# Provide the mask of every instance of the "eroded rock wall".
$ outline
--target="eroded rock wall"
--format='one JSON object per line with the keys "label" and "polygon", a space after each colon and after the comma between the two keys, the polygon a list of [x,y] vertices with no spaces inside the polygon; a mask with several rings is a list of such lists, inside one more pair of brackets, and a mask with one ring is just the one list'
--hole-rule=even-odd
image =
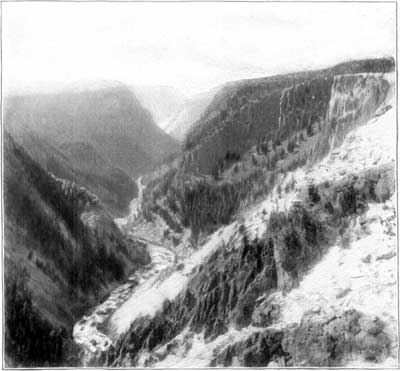
{"label": "eroded rock wall", "polygon": [[372,118],[381,114],[390,108],[385,102],[393,92],[387,75],[383,74],[360,74],[350,75],[339,75],[334,77],[330,95],[331,96],[327,113],[326,120],[323,121],[319,140],[313,152],[313,159],[318,160],[330,151],[329,150],[340,145],[343,141],[349,131],[361,123],[365,123]]}
{"label": "eroded rock wall", "polygon": [[284,90],[281,97],[280,103],[279,126],[279,132],[282,138],[287,138],[292,134],[304,129],[314,124],[323,122],[326,118],[331,96],[332,77],[324,77],[316,79],[310,80],[300,84],[297,84]]}

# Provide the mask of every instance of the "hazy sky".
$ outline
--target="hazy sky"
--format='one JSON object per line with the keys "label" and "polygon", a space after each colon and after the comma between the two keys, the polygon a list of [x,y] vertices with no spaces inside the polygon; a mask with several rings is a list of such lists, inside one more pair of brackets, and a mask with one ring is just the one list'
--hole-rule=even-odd
{"label": "hazy sky", "polygon": [[172,85],[189,95],[232,80],[261,76],[307,68],[323,67],[348,59],[373,56],[395,56],[395,4],[391,3],[152,3],[17,3],[3,3],[3,73],[5,90],[18,86],[36,86],[39,82],[54,85],[82,80],[116,80],[130,84],[151,85]]}

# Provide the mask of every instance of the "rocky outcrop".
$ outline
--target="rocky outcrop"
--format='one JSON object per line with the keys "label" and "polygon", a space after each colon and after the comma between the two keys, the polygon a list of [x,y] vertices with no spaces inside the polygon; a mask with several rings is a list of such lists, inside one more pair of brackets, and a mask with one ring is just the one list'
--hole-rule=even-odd
{"label": "rocky outcrop", "polygon": [[390,170],[383,173],[381,173],[377,181],[376,185],[374,189],[376,197],[379,202],[384,202],[389,199],[396,189],[395,172]]}
{"label": "rocky outcrop", "polygon": [[380,362],[390,353],[390,340],[385,331],[385,326],[379,318],[364,315],[354,310],[348,310],[341,313],[310,312],[305,314],[298,326],[276,329],[269,329],[254,333],[247,339],[228,346],[214,356],[210,365],[214,366],[271,367],[339,367],[344,365],[346,361],[360,358],[370,362]]}
{"label": "rocky outcrop", "polygon": [[251,367],[264,367],[274,362],[277,366],[284,367],[286,364],[286,360],[289,359],[289,354],[284,351],[282,345],[284,334],[281,330],[269,330],[262,332],[256,332],[244,341],[241,341],[226,347],[215,355],[210,364],[213,367],[228,367],[232,366]]}
{"label": "rocky outcrop", "polygon": [[328,241],[327,237],[329,225],[321,223],[316,216],[307,211],[301,203],[295,203],[291,208],[288,213],[274,213],[270,216],[268,229],[271,246],[274,246],[274,257],[277,268],[277,288],[280,290],[288,290],[297,285],[300,277],[310,265],[322,256],[324,249]]}
{"label": "rocky outcrop", "polygon": [[196,332],[204,331],[205,337],[210,340],[227,331],[227,327],[231,321],[241,326],[249,325],[256,298],[263,292],[274,289],[276,285],[276,275],[273,256],[273,251],[268,243],[255,241],[250,244],[245,238],[239,248],[229,252],[229,247],[222,246],[210,256],[206,263],[198,268],[185,291],[173,301],[166,301],[161,311],[153,318],[139,318],[132,324],[128,332],[117,346],[108,354],[108,363],[115,365],[125,364],[128,358],[133,366],[138,361],[137,356],[141,350],[152,350],[158,346],[171,340],[187,326]]}
{"label": "rocky outcrop", "polygon": [[348,310],[342,313],[308,313],[304,315],[298,328],[288,335],[284,342],[284,348],[293,356],[288,365],[306,365],[317,367],[326,367],[341,366],[346,361],[351,360],[359,355],[367,361],[372,361],[376,362],[381,361],[388,355],[390,342],[388,335],[384,331],[384,323],[378,318],[364,315],[354,310]]}

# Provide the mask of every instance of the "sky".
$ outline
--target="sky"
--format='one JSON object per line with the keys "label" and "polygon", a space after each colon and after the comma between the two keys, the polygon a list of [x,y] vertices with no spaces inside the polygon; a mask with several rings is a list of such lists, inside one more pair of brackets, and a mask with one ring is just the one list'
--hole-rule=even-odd
{"label": "sky", "polygon": [[233,80],[258,77],[304,69],[325,67],[350,59],[369,57],[395,56],[395,3],[276,3],[254,2],[241,3],[203,2],[188,3],[78,2],[71,3],[41,2],[8,2],[3,4],[3,90],[56,88],[69,83],[112,80],[132,85],[163,85],[172,86],[189,96]]}

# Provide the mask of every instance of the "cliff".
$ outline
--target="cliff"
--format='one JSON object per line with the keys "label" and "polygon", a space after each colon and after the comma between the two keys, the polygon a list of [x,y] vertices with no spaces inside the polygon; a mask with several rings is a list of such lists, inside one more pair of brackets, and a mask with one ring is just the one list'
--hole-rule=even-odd
{"label": "cliff", "polygon": [[[364,70],[368,68],[372,71],[390,69],[388,65],[376,62],[371,65],[354,63],[338,66],[319,72],[312,72],[300,78],[306,80],[287,87],[282,87],[290,81],[288,76],[278,76],[269,80],[253,81],[221,90],[207,111],[214,123],[192,132],[199,140],[199,144],[183,153],[170,170],[150,183],[144,194],[144,211],[150,219],[152,212],[161,215],[174,231],[179,231],[184,227],[189,228],[196,239],[199,234],[211,232],[223,224],[229,223],[239,208],[250,199],[254,200],[268,193],[274,185],[278,174],[322,158],[333,147],[339,145],[349,130],[390,108],[385,102],[390,99],[394,92],[390,88],[392,75],[378,73],[333,75],[335,71]],[[226,127],[215,106],[228,108],[233,112],[240,109],[240,115]],[[254,97],[265,94],[266,101],[259,116],[246,116],[249,111],[243,108],[262,104]],[[207,175],[201,174],[203,160],[211,173]],[[204,150],[205,154],[199,162],[197,155]],[[269,122],[271,111],[277,116]],[[245,125],[243,119],[252,124],[251,128]],[[200,140],[200,130],[205,135]],[[226,152],[228,141],[232,144]],[[254,83],[257,88],[248,88]],[[239,90],[243,93],[239,101]],[[248,147],[245,152],[240,146]]]}
{"label": "cliff", "polygon": [[289,137],[292,133],[296,133],[302,130],[306,129],[315,124],[321,123],[325,120],[331,96],[332,78],[321,78],[311,80],[288,88],[283,91],[280,101],[279,114],[279,123],[278,130],[281,137],[285,138]]}
{"label": "cliff", "polygon": [[[110,366],[204,367],[211,366],[285,367],[292,366],[339,367],[389,365],[396,365],[396,217],[395,196],[396,118],[393,106],[394,74],[357,74],[307,80],[282,91],[279,102],[281,138],[265,140],[239,156],[229,156],[215,179],[200,176],[197,180],[201,185],[197,191],[178,170],[167,173],[156,193],[151,194],[154,202],[175,200],[176,204],[167,206],[176,215],[184,211],[178,185],[185,186],[190,215],[198,215],[196,209],[204,212],[197,227],[207,235],[179,265],[179,269],[166,275],[153,289],[161,294],[159,300],[152,299],[152,308],[136,308],[124,327],[115,332],[113,344],[100,361]],[[215,218],[232,206],[224,220]],[[208,191],[224,186],[228,188],[213,194]],[[238,185],[249,178],[248,189]],[[236,196],[242,192],[247,195],[242,199]],[[171,191],[171,198],[161,198]]]}
{"label": "cliff", "polygon": [[[319,99],[328,95],[329,83],[336,75],[379,72],[383,73],[393,71],[394,67],[394,59],[382,59],[354,61],[345,63],[322,70],[301,72],[284,75],[279,75],[258,79],[241,81],[228,84],[216,94],[199,121],[187,135],[185,143],[185,150],[191,155],[185,154],[184,166],[187,171],[211,174],[218,161],[224,157],[228,151],[241,155],[257,142],[261,136],[274,134],[279,127],[280,107],[281,96],[286,89],[300,84],[298,94],[305,95],[299,90],[304,89],[304,93],[308,94],[307,87],[317,90],[321,88]],[[309,102],[301,102],[299,109],[309,106]],[[321,83],[311,82],[320,79]],[[327,78],[326,84],[321,82]]]}
{"label": "cliff", "polygon": [[335,76],[331,88],[329,104],[326,114],[326,119],[321,121],[322,127],[321,137],[314,151],[314,158],[320,158],[327,153],[332,148],[341,144],[347,133],[353,128],[361,123],[367,121],[376,115],[379,115],[391,107],[384,102],[390,100],[394,92],[390,85],[393,76],[389,77],[390,83],[387,75],[377,74],[359,74],[355,75],[343,75]]}

